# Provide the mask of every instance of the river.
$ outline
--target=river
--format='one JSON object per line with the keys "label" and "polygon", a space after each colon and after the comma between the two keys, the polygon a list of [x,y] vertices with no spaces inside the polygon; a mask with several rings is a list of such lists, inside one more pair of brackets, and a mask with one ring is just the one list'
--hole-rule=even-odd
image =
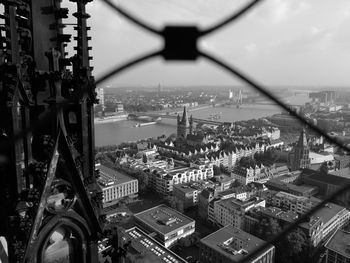
{"label": "river", "polygon": [[[118,144],[122,142],[134,141],[145,138],[156,137],[164,134],[168,136],[176,132],[176,120],[170,119],[162,119],[162,122],[152,125],[138,127],[134,127],[137,121],[131,121],[127,120],[110,123],[99,124],[95,125],[95,145],[98,146]],[[242,105],[241,108],[229,107],[222,107],[208,108],[196,110],[190,113],[196,118],[208,119],[211,114],[220,114],[220,121],[234,122],[234,121],[254,119],[270,116],[281,112],[281,110],[278,106],[272,105],[251,105]],[[307,97],[304,95],[297,95],[288,98],[288,101],[292,104],[303,104],[307,101]]]}

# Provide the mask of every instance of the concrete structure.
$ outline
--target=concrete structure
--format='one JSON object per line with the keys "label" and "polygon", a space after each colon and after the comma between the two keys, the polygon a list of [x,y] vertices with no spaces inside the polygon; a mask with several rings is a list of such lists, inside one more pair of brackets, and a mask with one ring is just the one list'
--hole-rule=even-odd
{"label": "concrete structure", "polygon": [[314,185],[308,185],[304,184],[300,185],[296,185],[289,183],[285,183],[279,180],[279,178],[275,178],[277,179],[272,179],[270,180],[265,184],[268,189],[276,191],[281,191],[289,193],[294,195],[301,196],[309,197],[314,195],[318,193],[319,191],[318,187]]}
{"label": "concrete structure", "polygon": [[210,213],[208,216],[208,220],[218,225],[222,226],[231,225],[241,229],[243,229],[244,225],[244,216],[246,212],[253,208],[261,206],[265,208],[266,201],[261,199],[255,198],[249,199],[251,200],[242,201],[235,198],[227,198],[229,199],[217,200],[212,200],[212,206],[215,214]]}
{"label": "concrete structure", "polygon": [[310,217],[308,221],[300,224],[299,227],[304,231],[310,242],[315,247],[321,243],[322,241],[326,241],[334,232],[349,222],[350,216],[350,211],[343,207],[332,203],[327,203],[325,206],[318,210]]}
{"label": "concrete structure", "polygon": [[269,171],[269,169],[265,167],[261,164],[260,166],[256,165],[255,167],[251,167],[247,168],[238,166],[234,168],[231,174],[231,176],[243,185],[245,185],[249,184],[253,182],[264,183],[268,181],[272,176],[272,175]]}
{"label": "concrete structure", "polygon": [[186,261],[179,256],[163,246],[163,245],[148,235],[143,231],[136,227],[123,231],[121,235],[120,241],[121,247],[123,243],[124,244],[129,243],[128,250],[125,260],[126,263],[130,263],[135,262],[144,258],[146,260],[150,260],[155,263],[186,263]]}
{"label": "concrete structure", "polygon": [[[266,242],[235,227],[227,226],[207,236],[200,241],[200,262],[205,263],[215,263],[222,262],[229,263],[242,262],[247,255]],[[274,263],[275,250],[274,246],[270,245],[270,246],[248,262],[254,263]]]}
{"label": "concrete structure", "polygon": [[[343,177],[330,174],[322,174],[318,171],[313,170],[309,169],[304,169],[301,175],[302,181],[306,184],[316,186],[319,188],[319,194],[323,196],[327,196],[333,193],[343,186],[350,183],[350,178]],[[344,193],[337,196],[336,200],[344,205],[345,207],[350,208],[350,191],[345,191]]]}
{"label": "concrete structure", "polygon": [[318,153],[314,152],[310,152],[309,154],[310,160],[310,164],[321,164],[325,162],[333,162],[334,160],[334,156],[331,154],[326,152]]}
{"label": "concrete structure", "polygon": [[208,210],[210,202],[215,198],[215,193],[213,189],[205,189],[199,194],[198,209],[198,213],[200,218],[207,221],[209,212]]}
{"label": "concrete structure", "polygon": [[254,156],[255,153],[261,153],[265,151],[265,145],[263,144],[255,143],[250,145],[246,145],[238,144],[234,150],[224,151],[220,151],[220,150],[213,152],[208,153],[207,157],[211,163],[220,167],[220,166],[224,166],[226,168],[230,171],[234,168],[238,161],[243,157],[249,157]]}
{"label": "concrete structure", "polygon": [[199,200],[199,195],[202,191],[203,190],[209,187],[214,188],[214,184],[209,181],[205,182],[206,181],[201,181],[197,182],[193,182],[191,183],[174,185],[173,190],[173,194],[176,204],[183,208],[181,209],[177,209],[180,210],[185,209],[191,207],[196,206]]}
{"label": "concrete structure", "polygon": [[164,196],[170,195],[173,191],[174,185],[193,182],[199,181],[203,181],[213,177],[214,172],[213,171],[213,166],[210,164],[204,164],[197,167],[189,167],[191,168],[186,167],[176,168],[167,170],[163,169],[150,167],[145,174],[148,178],[149,186],[153,189],[160,194]]}
{"label": "concrete structure", "polygon": [[350,162],[350,156],[348,155],[334,155],[335,163],[336,169],[340,169],[349,168]]}
{"label": "concrete structure", "polygon": [[305,213],[315,206],[319,203],[321,202],[321,200],[314,197],[309,197],[299,196],[284,192],[277,192],[276,194],[271,196],[271,198],[267,201],[270,205],[282,208],[284,210],[290,211],[298,214],[301,215]]}
{"label": "concrete structure", "polygon": [[310,165],[309,148],[307,140],[306,133],[304,129],[303,128],[297,143],[294,147],[289,157],[290,163],[290,167],[292,171],[297,170],[303,168],[308,168]]}
{"label": "concrete structure", "polygon": [[137,179],[132,178],[128,176],[117,171],[100,164],[96,164],[96,169],[100,170],[99,171],[100,177],[97,182],[101,185],[103,193],[103,202],[104,206],[107,206],[113,204],[117,201],[125,197],[136,198],[138,193],[138,183]]}
{"label": "concrete structure", "polygon": [[97,96],[96,96],[99,101],[99,105],[103,106],[102,107],[102,111],[106,110],[105,109],[105,105],[104,92],[104,88],[100,87],[102,88],[97,88],[96,90]]}
{"label": "concrete structure", "polygon": [[251,209],[245,216],[245,221],[244,228],[243,230],[249,233],[251,233],[256,230],[256,228],[260,226],[261,220],[263,218],[271,218],[277,220],[277,221],[282,227],[293,222],[298,219],[299,215],[296,213],[289,211],[284,211],[281,209],[277,207],[273,207],[269,206],[271,207],[259,207]]}
{"label": "concrete structure", "polygon": [[154,233],[157,240],[166,247],[168,247],[176,243],[179,239],[190,235],[195,232],[195,221],[188,217],[171,208],[164,205],[160,205],[141,212],[134,215],[136,224],[142,229],[149,233]]}
{"label": "concrete structure", "polygon": [[294,182],[300,177],[301,171],[297,170],[298,171],[289,172],[280,176],[273,178],[281,182],[282,183],[292,183]]}
{"label": "concrete structure", "polygon": [[348,232],[344,230],[339,229],[339,230],[335,232],[331,238],[328,241],[325,246],[326,250],[326,263],[350,263],[350,232]]}
{"label": "concrete structure", "polygon": [[221,175],[217,175],[211,178],[211,180],[215,185],[215,190],[219,192],[222,191],[224,191],[230,189],[232,184],[233,184],[235,180],[236,179],[231,176],[229,176],[225,174],[219,174]]}

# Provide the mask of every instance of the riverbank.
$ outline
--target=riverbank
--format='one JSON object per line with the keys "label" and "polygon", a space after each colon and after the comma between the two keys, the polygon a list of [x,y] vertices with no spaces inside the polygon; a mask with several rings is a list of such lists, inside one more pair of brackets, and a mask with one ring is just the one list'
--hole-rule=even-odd
{"label": "riverbank", "polygon": [[[146,138],[155,138],[162,135],[169,136],[172,134],[176,134],[176,125],[177,119],[172,119],[162,118],[162,121],[153,125],[148,125],[136,128],[135,125],[140,122],[136,120],[127,120],[110,123],[106,123],[102,125],[95,125],[95,142],[96,146],[111,145],[119,144],[123,142],[136,141]],[[220,121],[225,122],[232,122],[253,119],[270,116],[277,113],[280,113],[280,108],[272,106],[244,106],[238,109],[236,108],[212,107],[208,105],[201,105],[201,107],[193,108],[195,110],[190,113],[195,118],[202,119],[206,119],[213,114],[220,114]],[[182,115],[183,108],[177,112]]]}
{"label": "riverbank", "polygon": [[94,120],[94,124],[100,124],[111,123],[120,121],[127,120],[127,116],[129,115],[125,114],[124,115],[110,116],[109,116],[105,118],[96,118],[95,116]]}

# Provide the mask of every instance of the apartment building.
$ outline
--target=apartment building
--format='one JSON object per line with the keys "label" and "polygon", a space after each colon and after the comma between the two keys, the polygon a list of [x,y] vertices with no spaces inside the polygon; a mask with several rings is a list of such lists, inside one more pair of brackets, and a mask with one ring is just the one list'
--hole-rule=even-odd
{"label": "apartment building", "polygon": [[121,240],[120,244],[125,244],[127,241],[129,245],[128,252],[125,258],[125,262],[128,263],[136,262],[138,258],[144,256],[149,259],[150,257],[154,263],[186,263],[187,261],[183,259],[178,255],[166,248],[159,242],[148,235],[143,231],[137,227],[133,227],[133,228],[125,230],[121,236]]}
{"label": "apartment building", "polygon": [[268,169],[261,165],[260,166],[256,165],[255,167],[248,167],[250,168],[242,167],[238,166],[234,168],[231,174],[232,177],[234,178],[243,185],[246,185],[251,183],[254,182],[264,183],[268,181],[271,177],[271,173],[269,173]]}
{"label": "apartment building", "polygon": [[328,241],[325,246],[326,250],[326,263],[340,263],[338,262],[346,263],[350,263],[350,232],[349,232],[345,230],[338,229],[332,236]]}
{"label": "apartment building", "polygon": [[100,177],[98,180],[98,182],[102,188],[103,196],[103,205],[106,206],[110,205],[125,197],[136,198],[138,193],[138,183],[137,179],[132,178],[115,170],[100,164],[96,164],[96,168],[99,170]]}
{"label": "apartment building", "polygon": [[213,167],[210,163],[205,165],[203,165],[196,167],[183,167],[166,170],[159,168],[152,168],[148,169],[145,173],[148,178],[148,180],[150,187],[160,194],[164,196],[170,195],[173,191],[174,185],[182,184],[187,183],[199,181],[204,181],[214,176]]}
{"label": "apartment building", "polygon": [[184,184],[180,184],[174,185],[173,190],[173,196],[176,203],[178,205],[184,209],[195,206],[198,204],[199,200],[199,196],[202,191],[207,188],[214,188],[215,184],[213,182],[209,181],[200,181],[196,182],[193,182]]}
{"label": "apartment building", "polygon": [[295,195],[281,191],[270,196],[268,200],[268,204],[272,206],[274,206],[282,208],[285,210],[297,213],[300,215],[305,213],[315,206],[319,203],[321,202],[321,200],[314,197],[310,197],[300,196]]}
{"label": "apartment building", "polygon": [[[240,229],[230,226],[226,226],[200,240],[200,262],[205,263],[230,263],[243,262],[246,256],[257,248],[266,242]],[[273,263],[275,256],[275,246],[270,245],[253,258],[248,261],[252,263]]]}
{"label": "apartment building", "polygon": [[253,208],[261,206],[265,208],[266,201],[255,197],[249,200],[243,201],[239,200],[235,198],[231,198],[218,200],[213,200],[208,212],[214,212],[208,215],[209,221],[221,226],[231,225],[241,229],[243,229],[244,225],[244,220],[245,220],[244,216],[246,212]]}
{"label": "apartment building", "polygon": [[163,205],[157,206],[136,214],[134,216],[136,224],[142,229],[148,233],[155,233],[155,239],[157,240],[167,248],[172,245],[176,243],[179,239],[190,235],[195,232],[195,220],[194,220],[167,206]]}
{"label": "apartment building", "polygon": [[318,210],[312,215],[308,221],[300,224],[299,226],[305,233],[313,246],[317,246],[320,242],[325,241],[337,230],[349,222],[350,216],[350,211],[343,207],[332,203],[327,203],[325,206]]}

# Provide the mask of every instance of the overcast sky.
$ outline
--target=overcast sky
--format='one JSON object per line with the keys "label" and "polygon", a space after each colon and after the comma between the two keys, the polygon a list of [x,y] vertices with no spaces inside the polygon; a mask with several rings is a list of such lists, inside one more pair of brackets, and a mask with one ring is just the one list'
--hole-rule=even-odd
{"label": "overcast sky", "polygon": [[[201,49],[209,51],[246,72],[260,82],[268,85],[329,86],[350,86],[350,0],[266,0],[251,12],[237,22],[227,26],[218,32],[203,39],[200,44]],[[92,63],[95,68],[94,74],[98,77],[110,67],[121,63],[135,56],[162,47],[162,40],[140,29],[111,10],[101,0],[97,0],[87,5],[92,18],[88,20],[92,28],[91,33],[94,59]],[[122,86],[156,86],[160,83],[165,86],[210,85],[236,85],[241,83],[201,58],[198,62],[165,62],[159,58],[145,63],[104,83],[103,85]],[[204,28],[230,13],[248,1],[238,0],[121,0],[115,2],[155,27],[160,28],[169,23],[191,23]]]}

